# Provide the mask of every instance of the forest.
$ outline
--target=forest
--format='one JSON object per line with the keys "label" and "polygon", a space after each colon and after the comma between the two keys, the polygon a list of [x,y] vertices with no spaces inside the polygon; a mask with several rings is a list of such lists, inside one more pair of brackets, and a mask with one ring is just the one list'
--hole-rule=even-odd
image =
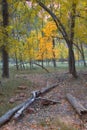
{"label": "forest", "polygon": [[51,130],[87,130],[87,66],[87,0],[37,0],[1,0],[0,3],[0,67],[0,124],[1,130]]}

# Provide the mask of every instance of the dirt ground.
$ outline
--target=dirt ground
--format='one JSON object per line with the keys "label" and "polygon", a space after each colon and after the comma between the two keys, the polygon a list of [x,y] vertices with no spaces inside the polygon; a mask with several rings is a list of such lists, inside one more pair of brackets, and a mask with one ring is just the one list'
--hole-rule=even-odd
{"label": "dirt ground", "polygon": [[23,117],[22,117],[17,121],[11,121],[0,129],[1,130],[62,130],[61,127],[62,126],[58,127],[58,121],[59,121],[67,125],[69,125],[76,128],[78,130],[87,130],[86,122],[84,120],[82,121],[81,119],[75,111],[67,100],[66,98],[66,94],[69,93],[76,97],[79,102],[86,108],[87,108],[87,76],[86,72],[78,72],[78,76],[79,75],[77,79],[74,79],[70,74],[66,73],[56,72],[57,73],[41,74],[25,74],[16,75],[16,78],[21,77],[25,79],[23,80],[29,80],[33,83],[33,87],[32,90],[28,90],[27,93],[29,93],[33,90],[39,90],[47,86],[49,86],[55,83],[58,83],[59,85],[44,96],[44,98],[52,99],[53,100],[59,101],[62,103],[60,104],[57,103],[57,104],[45,106],[42,105],[41,101],[37,101],[33,104],[31,105],[31,109],[27,112],[24,113]]}

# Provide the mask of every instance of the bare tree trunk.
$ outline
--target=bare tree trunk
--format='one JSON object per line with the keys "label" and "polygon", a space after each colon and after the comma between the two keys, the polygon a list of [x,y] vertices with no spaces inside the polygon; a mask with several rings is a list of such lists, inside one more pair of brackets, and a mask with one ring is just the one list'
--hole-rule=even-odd
{"label": "bare tree trunk", "polygon": [[73,45],[72,43],[69,47],[69,71],[76,79],[77,77],[77,76],[75,64],[75,59],[73,50],[72,45]]}
{"label": "bare tree trunk", "polygon": [[55,46],[55,41],[53,37],[53,59],[52,59],[54,67],[56,67],[56,60],[55,57],[56,59],[54,50]]}
{"label": "bare tree trunk", "polygon": [[74,1],[72,4],[70,15],[70,34],[69,38],[70,36],[69,41],[70,41],[68,45],[69,49],[69,72],[76,78],[77,77],[75,63],[75,59],[73,47],[74,35],[75,21],[76,8],[76,4]]}
{"label": "bare tree trunk", "polygon": [[3,72],[2,73],[2,77],[7,78],[9,78],[9,62],[8,64],[9,60],[8,62],[9,57],[8,59],[8,54],[6,50],[3,48],[2,51],[3,62],[3,66],[2,70]]}
{"label": "bare tree trunk", "polygon": [[8,42],[7,38],[8,40],[8,34],[6,30],[5,29],[8,25],[9,21],[8,20],[9,16],[8,9],[8,5],[7,0],[2,0],[2,10],[3,24],[4,30],[3,34],[4,32],[3,40],[4,46],[3,44],[2,51],[2,57],[3,61],[3,65],[2,69],[3,67],[2,73],[2,77],[4,77],[8,78],[9,76],[9,57],[8,53],[6,49],[6,46]]}

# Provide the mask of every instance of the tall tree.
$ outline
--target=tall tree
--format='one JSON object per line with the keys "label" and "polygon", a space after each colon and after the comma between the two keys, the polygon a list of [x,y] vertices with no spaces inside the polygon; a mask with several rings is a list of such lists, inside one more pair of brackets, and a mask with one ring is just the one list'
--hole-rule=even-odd
{"label": "tall tree", "polygon": [[2,10],[3,24],[3,41],[2,54],[3,64],[3,68],[2,77],[4,77],[8,78],[9,76],[9,64],[8,60],[9,58],[8,53],[6,49],[6,47],[8,40],[7,42],[8,34],[6,30],[7,25],[8,26],[9,21],[8,20],[9,16],[8,9],[8,4],[7,0],[2,0]]}
{"label": "tall tree", "polygon": [[63,37],[66,42],[69,49],[69,71],[74,77],[78,77],[77,76],[75,65],[75,60],[73,48],[73,42],[74,34],[75,20],[76,5],[76,3],[74,0],[72,3],[72,7],[70,21],[70,34],[69,36],[66,30],[59,17],[58,18],[54,12],[51,11],[53,10],[51,10],[43,3],[38,0],[37,1],[37,3],[48,12],[53,19],[56,24],[56,25],[58,29],[61,33]]}
{"label": "tall tree", "polygon": [[75,76],[76,76],[75,62],[74,53],[73,49],[74,35],[75,22],[76,8],[76,2],[72,1],[71,9],[70,14],[70,30],[69,43],[68,48],[69,46],[69,72]]}

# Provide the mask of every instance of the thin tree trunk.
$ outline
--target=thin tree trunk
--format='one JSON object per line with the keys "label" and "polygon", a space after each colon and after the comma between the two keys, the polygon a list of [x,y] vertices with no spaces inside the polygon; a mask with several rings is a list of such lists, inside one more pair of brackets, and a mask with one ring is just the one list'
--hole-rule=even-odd
{"label": "thin tree trunk", "polygon": [[42,57],[41,64],[42,62],[42,68],[44,66],[44,62]]}
{"label": "thin tree trunk", "polygon": [[19,68],[17,56],[15,51],[15,57],[16,65],[16,69],[19,70]]}
{"label": "thin tree trunk", "polygon": [[53,37],[53,57],[52,62],[53,60],[53,66],[56,67],[56,60],[55,57],[56,59],[54,50],[55,46],[55,41]]}
{"label": "thin tree trunk", "polygon": [[85,68],[86,66],[86,64],[84,52],[83,45],[81,43],[80,47],[81,45],[81,53],[84,64]]}
{"label": "thin tree trunk", "polygon": [[[85,59],[84,51],[82,43],[81,42],[79,47],[79,45],[74,43],[75,46],[78,50],[79,51],[78,53],[79,55],[79,52],[80,52],[82,59],[84,63],[85,68],[87,65]],[[78,62],[79,62],[79,58],[81,57],[78,56]],[[80,63],[78,63],[78,64],[79,64]]]}
{"label": "thin tree trunk", "polygon": [[34,67],[33,66],[31,58],[29,62],[30,70]]}

